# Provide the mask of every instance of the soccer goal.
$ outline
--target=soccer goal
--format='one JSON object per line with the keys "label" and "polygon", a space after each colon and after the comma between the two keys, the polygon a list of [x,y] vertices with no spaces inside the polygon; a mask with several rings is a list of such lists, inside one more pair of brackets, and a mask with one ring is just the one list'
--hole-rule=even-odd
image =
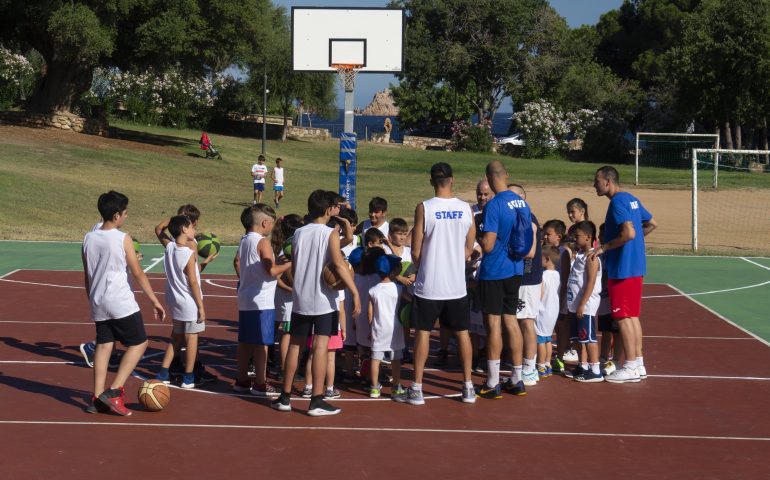
{"label": "soccer goal", "polygon": [[770,233],[770,150],[741,150],[693,148],[691,152],[692,188],[692,251],[702,253],[714,253],[746,255],[770,255],[770,243],[767,238]]}
{"label": "soccer goal", "polygon": [[646,184],[667,184],[667,175],[654,175],[651,168],[689,169],[691,165],[691,156],[693,148],[710,149],[720,149],[719,134],[660,133],[644,132],[637,132],[636,137],[635,160],[635,185],[640,185],[640,181]]}

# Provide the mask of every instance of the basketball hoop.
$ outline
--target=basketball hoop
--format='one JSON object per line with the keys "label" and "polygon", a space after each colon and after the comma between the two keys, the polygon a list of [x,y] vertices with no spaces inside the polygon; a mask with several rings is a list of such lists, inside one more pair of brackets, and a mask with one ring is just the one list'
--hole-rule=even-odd
{"label": "basketball hoop", "polygon": [[345,91],[353,91],[356,77],[359,71],[363,66],[359,64],[331,64],[332,68],[335,68],[343,84]]}

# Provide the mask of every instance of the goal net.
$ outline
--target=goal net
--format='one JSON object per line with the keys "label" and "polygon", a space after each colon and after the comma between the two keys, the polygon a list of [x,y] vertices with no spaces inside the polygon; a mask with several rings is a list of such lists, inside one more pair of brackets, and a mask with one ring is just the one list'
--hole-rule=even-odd
{"label": "goal net", "polygon": [[692,250],[699,253],[729,254],[745,256],[770,254],[770,243],[767,238],[770,233],[770,151],[755,150],[700,149],[691,149],[692,196]]}
{"label": "goal net", "polygon": [[677,183],[678,175],[666,171],[665,169],[678,169],[683,174],[690,169],[692,162],[691,156],[693,148],[710,149],[719,149],[719,135],[714,134],[661,133],[639,132],[636,135],[635,162],[635,184],[660,184]]}

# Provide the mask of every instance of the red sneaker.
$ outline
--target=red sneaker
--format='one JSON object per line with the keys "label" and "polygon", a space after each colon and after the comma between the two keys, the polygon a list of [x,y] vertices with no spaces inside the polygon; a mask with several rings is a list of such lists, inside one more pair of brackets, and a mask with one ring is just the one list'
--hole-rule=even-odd
{"label": "red sneaker", "polygon": [[110,411],[109,407],[100,401],[96,396],[92,396],[91,401],[89,405],[85,407],[84,411],[88,413],[94,414],[99,413],[106,413]]}
{"label": "red sneaker", "polygon": [[118,415],[123,416],[128,416],[132,414],[132,411],[127,408],[124,403],[125,393],[123,387],[107,390],[98,397],[98,400],[109,408],[109,410]]}

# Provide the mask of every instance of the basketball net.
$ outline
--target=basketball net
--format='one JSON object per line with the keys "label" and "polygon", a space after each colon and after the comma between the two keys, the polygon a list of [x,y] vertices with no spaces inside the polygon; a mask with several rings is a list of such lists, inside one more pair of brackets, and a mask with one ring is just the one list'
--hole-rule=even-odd
{"label": "basketball net", "polygon": [[364,65],[350,64],[333,64],[332,67],[336,69],[340,79],[344,87],[345,91],[353,91],[356,77],[360,69]]}

